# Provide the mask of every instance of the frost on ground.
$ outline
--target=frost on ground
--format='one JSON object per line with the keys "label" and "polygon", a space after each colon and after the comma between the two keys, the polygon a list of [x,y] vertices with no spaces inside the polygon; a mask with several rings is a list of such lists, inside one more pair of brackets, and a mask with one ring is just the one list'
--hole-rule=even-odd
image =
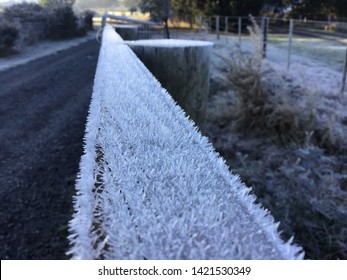
{"label": "frost on ground", "polygon": [[[347,259],[347,141],[345,137],[347,130],[347,117],[345,109],[347,104],[346,93],[340,94],[342,74],[322,62],[312,60],[297,54],[292,56],[290,72],[286,70],[287,58],[286,50],[268,45],[268,55],[255,77],[241,77],[244,84],[233,81],[235,77],[240,78],[242,71],[237,67],[233,69],[230,65],[237,66],[232,59],[241,50],[236,47],[236,42],[229,39],[228,44],[224,41],[216,41],[214,37],[210,37],[216,44],[213,58],[207,130],[210,139],[217,150],[227,161],[231,169],[241,177],[252,189],[257,198],[274,216],[276,221],[280,222],[283,237],[295,236],[294,240],[304,248],[306,259]],[[253,50],[248,40],[242,40],[241,53],[252,56]],[[244,112],[251,112],[248,116]]]}
{"label": "frost on ground", "polygon": [[[286,72],[287,51],[270,45],[265,66],[276,70],[263,78],[271,92],[278,92],[294,97],[290,101],[298,101],[297,112],[308,112],[322,118],[324,122],[316,121],[318,128],[320,123],[324,124],[322,132],[329,131],[331,135],[321,133],[325,138],[338,140],[335,144],[324,140],[326,147],[312,144],[313,131],[307,131],[307,141],[299,145],[295,142],[279,143],[276,135],[263,134],[246,127],[240,130],[235,128],[233,112],[238,106],[237,92],[230,85],[227,70],[213,64],[211,74],[211,92],[209,105],[208,136],[215,147],[227,161],[234,173],[241,175],[241,177],[257,196],[257,200],[270,210],[276,221],[279,221],[284,239],[294,236],[295,243],[304,247],[306,258],[317,259],[347,259],[347,240],[346,236],[347,220],[346,208],[347,174],[347,154],[345,146],[345,140],[340,137],[346,135],[347,118],[345,114],[346,97],[338,93],[342,74],[334,68],[297,54],[292,56],[291,70]],[[232,39],[216,41],[215,36],[206,38],[193,32],[189,34],[173,34],[172,38],[207,39],[216,43],[216,53],[230,59],[231,47],[237,41]],[[7,67],[10,60],[14,62],[21,59],[15,56],[7,60],[0,58],[0,69]],[[244,39],[241,46],[249,52],[252,46]],[[217,65],[221,65],[220,56],[213,56]],[[42,50],[34,51],[35,45],[31,54],[38,53],[42,54]],[[305,104],[310,104],[310,110],[305,110]],[[30,60],[21,60],[21,64]],[[100,161],[102,154],[98,153]],[[149,189],[153,194],[155,189]],[[100,230],[96,226],[95,231]]]}
{"label": "frost on ground", "polygon": [[67,41],[68,40],[56,41],[41,41],[31,46],[27,46],[18,54],[11,56],[3,58],[0,57],[0,72],[13,67],[20,65],[25,64],[31,61],[53,54],[71,47],[76,46],[91,39],[95,38],[94,32],[90,32],[87,36],[80,38]]}
{"label": "frost on ground", "polygon": [[75,213],[70,225],[72,247],[70,253],[74,258],[91,259],[291,259],[302,258],[299,248],[281,240],[277,231],[277,227],[270,214],[254,202],[254,197],[249,195],[249,189],[234,175],[230,173],[224,161],[216,154],[206,138],[200,134],[169,95],[110,27],[105,29],[100,53],[85,139],[85,151],[80,164],[81,171],[77,184],[77,194],[75,198]]}

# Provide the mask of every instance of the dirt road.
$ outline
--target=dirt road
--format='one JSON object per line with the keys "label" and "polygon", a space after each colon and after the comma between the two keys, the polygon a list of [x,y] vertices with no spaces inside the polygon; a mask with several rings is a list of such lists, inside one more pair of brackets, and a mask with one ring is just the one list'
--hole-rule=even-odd
{"label": "dirt road", "polygon": [[68,248],[67,235],[67,225],[72,213],[72,196],[74,192],[75,178],[79,168],[79,162],[83,149],[83,139],[87,114],[90,102],[94,77],[98,55],[99,45],[93,40],[64,51],[0,73],[0,259],[67,259],[65,253]]}

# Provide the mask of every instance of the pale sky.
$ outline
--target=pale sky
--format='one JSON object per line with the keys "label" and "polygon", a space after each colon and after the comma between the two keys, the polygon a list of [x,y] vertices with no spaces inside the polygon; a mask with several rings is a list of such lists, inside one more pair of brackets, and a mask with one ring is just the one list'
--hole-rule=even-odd
{"label": "pale sky", "polygon": [[0,4],[3,3],[13,3],[28,2],[36,2],[39,0],[0,0]]}

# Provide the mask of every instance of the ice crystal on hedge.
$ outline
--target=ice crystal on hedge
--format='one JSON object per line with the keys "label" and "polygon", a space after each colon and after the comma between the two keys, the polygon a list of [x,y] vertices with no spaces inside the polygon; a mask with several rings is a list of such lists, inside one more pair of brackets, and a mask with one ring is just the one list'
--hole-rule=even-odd
{"label": "ice crystal on hedge", "polygon": [[76,185],[75,208],[74,216],[70,223],[70,241],[72,246],[69,252],[74,259],[293,259],[302,258],[301,248],[282,241],[277,231],[277,226],[269,213],[254,203],[254,197],[250,195],[248,189],[237,176],[230,173],[223,159],[219,157],[206,138],[200,134],[194,125],[179,107],[111,27],[106,27],[104,31],[85,136],[85,151],[80,164],[80,175]]}

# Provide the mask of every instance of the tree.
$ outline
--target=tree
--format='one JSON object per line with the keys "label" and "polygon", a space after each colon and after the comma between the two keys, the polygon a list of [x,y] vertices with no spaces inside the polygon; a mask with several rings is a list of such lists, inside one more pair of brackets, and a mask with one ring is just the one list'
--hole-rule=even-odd
{"label": "tree", "polygon": [[164,26],[166,33],[167,38],[170,38],[169,30],[168,25],[168,20],[170,16],[171,12],[171,0],[141,0],[140,4],[140,8],[142,12],[149,12],[150,14],[151,20],[159,22],[159,21],[163,21],[164,22]]}
{"label": "tree", "polygon": [[259,15],[260,12],[266,0],[208,0],[196,0],[198,9],[200,9],[204,14],[209,15],[214,15],[243,16],[247,16],[251,14],[255,16]]}
{"label": "tree", "polygon": [[199,14],[199,10],[197,6],[197,1],[195,0],[173,0],[172,3],[172,9],[174,14],[179,17],[190,16],[194,16]]}
{"label": "tree", "polygon": [[263,6],[265,1],[260,1],[262,0],[257,1],[251,0],[240,0],[236,1],[233,1],[234,8],[237,13],[237,16],[246,16],[250,15],[250,14],[254,16],[258,16]]}
{"label": "tree", "polygon": [[335,2],[336,14],[337,16],[342,17],[347,17],[347,0],[336,0]]}
{"label": "tree", "polygon": [[264,4],[262,10],[262,12],[267,14],[269,15],[278,14],[282,14],[287,10],[292,7],[292,0],[266,0]]}
{"label": "tree", "polygon": [[327,16],[331,16],[346,17],[347,15],[347,0],[295,0],[290,1],[293,9],[292,13],[294,17],[300,15],[304,17],[311,18],[323,17],[325,20]]}
{"label": "tree", "polygon": [[194,22],[194,18],[200,14],[201,14],[197,6],[197,1],[195,0],[173,0],[172,3],[172,13],[176,16],[181,20],[185,20],[187,16],[188,18],[189,16],[189,22],[191,27],[191,29]]}

